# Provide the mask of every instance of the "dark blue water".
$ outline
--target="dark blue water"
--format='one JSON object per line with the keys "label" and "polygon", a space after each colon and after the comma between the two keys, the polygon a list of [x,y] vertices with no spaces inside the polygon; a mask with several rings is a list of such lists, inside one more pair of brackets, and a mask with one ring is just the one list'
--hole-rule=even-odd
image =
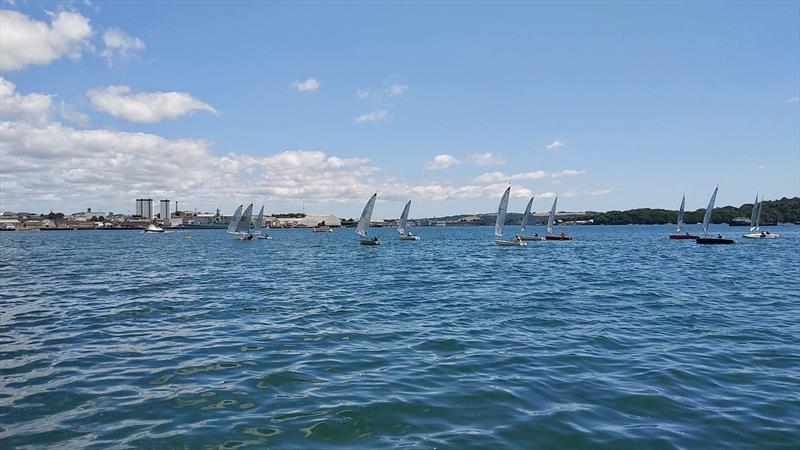
{"label": "dark blue water", "polygon": [[152,235],[129,231],[0,233],[0,448],[457,448],[799,448],[800,429],[800,227],[779,227],[780,240],[745,242],[742,228],[719,228],[740,240],[735,246],[705,246],[667,239],[668,226],[569,227],[575,242],[531,242],[527,248],[498,248],[492,244],[492,228],[419,228],[420,242],[398,242],[390,229],[377,231],[386,240],[381,247],[358,246],[352,229],[316,234],[308,230],[274,231],[274,241],[239,242],[218,230]]}

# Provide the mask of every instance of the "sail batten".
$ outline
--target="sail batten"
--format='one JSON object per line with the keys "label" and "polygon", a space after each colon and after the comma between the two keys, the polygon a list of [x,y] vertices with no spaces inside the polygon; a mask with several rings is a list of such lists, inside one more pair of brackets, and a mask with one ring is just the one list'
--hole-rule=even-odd
{"label": "sail batten", "polygon": [[236,210],[233,216],[232,216],[228,226],[227,231],[231,233],[236,232],[236,229],[241,218],[242,213],[243,205],[240,205]]}
{"label": "sail batten", "polygon": [[716,187],[713,193],[705,212],[703,222],[703,227],[704,235],[707,236],[708,232],[708,228],[710,223],[716,196],[718,191],[718,187]]}
{"label": "sail batten", "polygon": [[245,210],[236,226],[235,231],[237,233],[249,233],[251,229],[252,223],[252,214],[253,204],[250,204]]}
{"label": "sail batten", "polygon": [[366,238],[377,195],[375,192],[368,201],[365,206],[360,217],[356,230],[357,234],[365,238]]}
{"label": "sail batten", "polygon": [[555,214],[557,205],[557,201],[558,197],[556,196],[553,203],[550,213],[548,217],[547,228],[547,233],[552,233],[553,231],[553,227],[555,218]]}
{"label": "sail batten", "polygon": [[533,195],[529,201],[526,207],[522,220],[520,230],[521,233],[524,233],[526,230],[526,228],[530,219],[531,213],[532,204],[534,199]]}
{"label": "sail batten", "polygon": [[495,235],[499,237],[503,237],[503,228],[506,220],[508,203],[510,194],[510,185],[505,191],[500,201],[496,218]]}
{"label": "sail batten", "polygon": [[400,220],[398,224],[397,230],[400,235],[404,234],[406,226],[411,203],[410,199],[406,204],[401,215]]}

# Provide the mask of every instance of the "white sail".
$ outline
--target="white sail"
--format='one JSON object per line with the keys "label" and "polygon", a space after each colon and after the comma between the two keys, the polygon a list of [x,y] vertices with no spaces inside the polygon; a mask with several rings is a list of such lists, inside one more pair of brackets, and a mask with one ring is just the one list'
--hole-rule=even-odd
{"label": "white sail", "polygon": [[253,204],[250,204],[245,210],[241,217],[241,218],[236,226],[235,233],[249,233],[251,228],[252,222],[252,214]]}
{"label": "white sail", "polygon": [[410,199],[406,204],[400,218],[397,229],[398,233],[402,235],[405,231],[406,226],[411,203]]}
{"label": "white sail", "polygon": [[374,207],[376,199],[377,193],[374,193],[368,201],[365,206],[360,217],[356,230],[357,234],[363,237],[366,237]]}
{"label": "white sail", "polygon": [[228,232],[232,233],[236,231],[236,228],[241,218],[242,213],[243,205],[240,205],[236,210],[229,223],[227,230]]}
{"label": "white sail", "polygon": [[553,203],[548,219],[547,226],[547,233],[551,233],[553,232],[553,228],[557,204],[557,199],[558,197],[556,196]]}
{"label": "white sail", "polygon": [[756,217],[755,225],[755,229],[757,232],[760,228],[760,223],[761,213],[763,205],[763,196],[762,194],[762,198],[758,203],[758,211]]}
{"label": "white sail", "polygon": [[711,218],[716,196],[718,191],[718,187],[716,187],[713,193],[704,215],[703,223],[703,227],[704,235],[708,235],[708,229]]}
{"label": "white sail", "polygon": [[263,227],[264,215],[263,216],[264,211],[264,207],[262,204],[262,206],[257,217],[255,227],[255,232],[259,234],[262,232]]}
{"label": "white sail", "polygon": [[532,203],[534,199],[532,196],[527,205],[522,219],[520,231],[523,234],[526,230],[527,225],[530,219],[531,213]]}
{"label": "white sail", "polygon": [[757,194],[751,211],[750,226],[750,231],[752,232],[756,230],[757,228],[757,224],[756,224],[758,212],[759,212],[759,208],[758,193]]}
{"label": "white sail", "polygon": [[680,233],[682,228],[682,225],[684,224],[684,220],[685,198],[685,194],[682,198],[682,200],[678,214],[676,233]]}
{"label": "white sail", "polygon": [[499,237],[503,237],[503,227],[505,223],[507,214],[507,210],[510,193],[510,185],[505,191],[501,199],[499,204],[498,209],[496,220],[495,235]]}

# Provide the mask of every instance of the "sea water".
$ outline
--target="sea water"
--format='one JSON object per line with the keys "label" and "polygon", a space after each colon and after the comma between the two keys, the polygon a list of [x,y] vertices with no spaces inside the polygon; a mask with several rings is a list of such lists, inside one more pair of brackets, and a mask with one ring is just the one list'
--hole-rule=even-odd
{"label": "sea water", "polygon": [[307,230],[271,230],[274,241],[237,241],[221,230],[192,230],[153,234],[129,231],[0,232],[0,448],[457,448],[798,448],[800,438],[800,227],[777,227],[780,239],[752,241],[741,238],[744,228],[717,227],[712,230],[738,239],[733,246],[707,246],[666,239],[670,226],[591,226],[562,228],[576,239],[570,242],[529,242],[527,247],[496,247],[491,227],[416,228],[421,241],[399,241],[392,229],[371,230],[383,239],[380,246],[360,246],[352,229],[317,234]]}

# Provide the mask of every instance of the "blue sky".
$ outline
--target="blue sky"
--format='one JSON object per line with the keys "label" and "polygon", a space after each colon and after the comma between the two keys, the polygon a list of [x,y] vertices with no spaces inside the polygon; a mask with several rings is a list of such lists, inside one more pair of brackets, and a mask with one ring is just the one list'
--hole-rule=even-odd
{"label": "blue sky", "polygon": [[[15,87],[3,102],[4,133],[0,156],[0,208],[22,210],[132,210],[136,196],[177,199],[185,208],[233,210],[240,202],[266,202],[269,211],[308,210],[355,217],[372,191],[380,192],[376,217],[398,216],[405,198],[414,200],[412,216],[492,211],[507,182],[512,182],[512,209],[522,210],[530,193],[547,198],[559,192],[559,210],[602,210],[652,206],[676,208],[684,192],[690,209],[704,207],[715,185],[720,184],[718,204],[750,203],[757,189],[769,198],[800,195],[800,2],[718,3],[575,3],[265,3],[16,2],[2,2],[6,30],[34,21],[54,31],[39,56],[36,35],[23,47],[1,42],[2,78]],[[20,107],[35,93],[51,99],[33,113]],[[55,23],[63,12],[72,13],[69,33]],[[545,211],[551,199],[535,200],[533,209]],[[105,42],[110,31],[122,40]],[[91,28],[81,32],[80,16]]]}

